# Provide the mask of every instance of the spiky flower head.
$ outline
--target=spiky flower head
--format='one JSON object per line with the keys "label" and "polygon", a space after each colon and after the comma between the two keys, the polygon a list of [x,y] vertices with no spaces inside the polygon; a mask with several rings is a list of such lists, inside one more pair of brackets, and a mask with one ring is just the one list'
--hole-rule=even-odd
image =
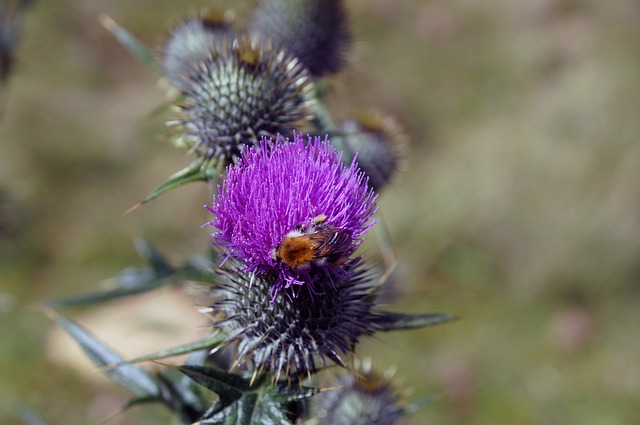
{"label": "spiky flower head", "polygon": [[255,10],[253,18],[250,24],[250,30],[269,38],[273,43],[284,48],[299,58],[314,76],[320,76],[339,71],[345,63],[345,53],[351,42],[351,35],[349,30],[345,8],[341,0],[261,0]]}
{"label": "spiky flower head", "polygon": [[296,381],[313,373],[326,364],[328,358],[344,367],[343,356],[351,354],[360,338],[373,333],[379,328],[377,318],[385,315],[372,309],[377,287],[377,277],[360,265],[348,264],[348,272],[341,278],[328,277],[326,270],[319,269],[315,271],[319,281],[333,280],[321,293],[315,293],[303,286],[294,297],[287,291],[280,291],[271,300],[271,293],[276,277],[272,274],[265,276],[243,272],[243,267],[237,260],[231,259],[219,271],[220,280],[213,287],[213,306],[208,310],[214,313],[214,326],[228,335],[228,343],[237,343],[237,365],[248,363],[253,370],[271,372],[277,381],[282,377]]}
{"label": "spiky flower head", "polygon": [[376,209],[376,195],[367,185],[367,180],[354,161],[348,166],[342,163],[340,154],[335,151],[328,140],[309,136],[307,142],[295,132],[293,142],[279,138],[272,142],[263,139],[260,145],[245,152],[237,165],[228,167],[226,178],[215,197],[211,207],[207,207],[216,217],[210,224],[219,230],[213,234],[214,241],[225,249],[228,256],[232,256],[245,263],[246,272],[264,274],[275,273],[274,293],[282,288],[306,283],[314,287],[318,269],[328,270],[330,276],[342,275],[351,255],[360,244],[366,231],[374,224],[372,217]]}
{"label": "spiky flower head", "polygon": [[350,161],[357,155],[358,165],[369,178],[369,184],[374,190],[379,191],[391,181],[406,159],[406,138],[394,119],[374,111],[364,111],[354,118],[343,121],[339,126],[341,131],[339,136],[331,138],[336,149],[343,151],[343,160]]}
{"label": "spiky flower head", "polygon": [[406,409],[401,405],[399,393],[390,383],[388,373],[382,374],[372,370],[370,361],[367,361],[354,373],[343,376],[334,385],[336,389],[321,393],[316,398],[316,412],[321,425],[392,425],[406,415]]}
{"label": "spiky flower head", "polygon": [[312,82],[307,71],[296,58],[255,37],[228,39],[212,44],[204,59],[187,63],[180,76],[183,101],[180,106],[181,115],[179,119],[168,124],[176,126],[181,135],[180,140],[207,158],[218,158],[225,165],[234,161],[246,147],[254,144],[262,137],[274,137],[279,133],[288,133],[311,120],[311,104],[313,100]]}
{"label": "spiky flower head", "polygon": [[195,64],[202,63],[210,56],[212,48],[217,44],[223,43],[225,39],[233,37],[233,33],[230,23],[229,15],[219,11],[212,10],[198,18],[189,19],[181,23],[174,28],[164,48],[162,60],[163,71],[168,80],[179,89],[188,89],[189,78],[185,77],[190,73],[197,70]]}

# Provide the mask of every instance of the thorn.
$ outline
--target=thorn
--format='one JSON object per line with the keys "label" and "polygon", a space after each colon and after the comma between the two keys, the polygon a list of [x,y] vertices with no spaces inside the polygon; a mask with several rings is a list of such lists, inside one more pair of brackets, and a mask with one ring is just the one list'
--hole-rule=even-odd
{"label": "thorn", "polygon": [[254,383],[256,378],[257,378],[259,371],[256,369],[254,369],[249,385],[251,387],[252,387]]}
{"label": "thorn", "polygon": [[107,31],[111,32],[115,31],[118,27],[119,26],[111,17],[106,14],[101,14],[98,19],[100,23]]}
{"label": "thorn", "polygon": [[145,200],[141,201],[136,204],[135,204],[124,212],[123,211],[122,216],[124,216],[130,213],[139,208],[147,202],[143,201]]}

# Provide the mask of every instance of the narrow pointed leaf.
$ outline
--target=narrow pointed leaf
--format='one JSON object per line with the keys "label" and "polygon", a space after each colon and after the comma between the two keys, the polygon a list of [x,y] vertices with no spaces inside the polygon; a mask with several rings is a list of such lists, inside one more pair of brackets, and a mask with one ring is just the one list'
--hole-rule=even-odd
{"label": "narrow pointed leaf", "polygon": [[276,393],[274,392],[271,396],[274,400],[283,404],[307,399],[323,391],[321,388],[317,388],[302,386],[297,387],[290,387],[285,390],[281,390]]}
{"label": "narrow pointed leaf", "polygon": [[[75,322],[61,315],[55,314],[55,320],[60,326],[69,333],[93,362],[95,364],[100,367],[120,362],[123,360],[121,356],[109,348],[95,337],[87,330]],[[157,396],[159,391],[157,383],[150,373],[132,365],[124,364],[114,368],[105,369],[105,374],[111,378],[111,379],[141,398]]]}
{"label": "narrow pointed leaf", "polygon": [[203,283],[211,284],[215,276],[215,265],[211,258],[205,258],[201,256],[195,256],[190,258],[178,269],[177,274],[182,278],[180,279],[190,280]]}
{"label": "narrow pointed leaf", "polygon": [[[178,391],[180,392],[185,400],[195,406],[199,406],[202,405],[203,411],[205,402],[201,394],[200,389],[195,382],[185,375],[181,375],[181,377],[177,384]],[[199,351],[195,351],[189,354],[186,364],[194,366],[202,366],[207,360],[209,354],[209,350],[201,350]]]}
{"label": "narrow pointed leaf", "polygon": [[123,270],[115,279],[116,288],[111,290],[89,294],[85,294],[48,301],[44,304],[53,309],[59,309],[69,307],[81,307],[112,300],[123,297],[140,294],[172,283],[176,280],[169,276],[159,276],[150,268],[131,268]]}
{"label": "narrow pointed leaf", "polygon": [[168,276],[174,273],[175,269],[169,264],[156,248],[147,241],[143,239],[137,239],[135,245],[136,249],[140,255],[155,273],[159,276]]}
{"label": "narrow pointed leaf", "polygon": [[128,211],[130,211],[146,203],[171,190],[181,186],[192,182],[201,181],[205,182],[211,180],[217,175],[217,171],[212,163],[201,156],[190,164],[190,165],[171,176],[168,180],[155,188],[144,198],[137,204]]}
{"label": "narrow pointed leaf", "polygon": [[[183,378],[183,375],[172,369],[167,369],[158,374],[158,378],[160,386],[160,395],[159,399],[170,409],[178,415],[183,424],[192,424],[203,415],[206,409],[206,404],[202,397],[198,397],[194,399],[195,403],[188,399],[188,395],[183,391],[179,390],[178,385],[179,381]],[[190,394],[195,396],[195,393]]]}
{"label": "narrow pointed leaf", "polygon": [[219,402],[214,411],[219,411],[232,403],[241,397],[244,392],[248,391],[250,387],[246,379],[217,368],[208,366],[183,365],[177,369],[192,379],[199,384],[207,388],[216,393],[219,397]]}
{"label": "narrow pointed leaf", "polygon": [[115,22],[112,18],[107,15],[102,15],[100,18],[100,22],[131,55],[153,72],[159,73],[161,72],[161,68],[152,52],[132,34],[124,28]]}
{"label": "narrow pointed leaf", "polygon": [[55,310],[70,307],[83,307],[124,297],[141,294],[171,284],[186,280],[209,283],[213,280],[214,274],[213,267],[210,261],[200,257],[191,258],[182,266],[176,269],[169,265],[164,259],[151,245],[144,241],[137,244],[141,255],[150,263],[152,267],[137,268],[133,267],[125,269],[112,279],[114,288],[105,291],[68,297],[47,301],[45,305]]}
{"label": "narrow pointed leaf", "polygon": [[448,314],[440,313],[418,314],[407,314],[386,312],[374,320],[379,327],[381,331],[408,330],[421,328],[423,327],[436,325],[453,321],[457,319],[456,317]]}
{"label": "narrow pointed leaf", "polygon": [[222,333],[214,333],[202,340],[187,344],[160,351],[150,354],[142,356],[129,360],[124,360],[121,362],[112,366],[122,365],[123,364],[133,364],[148,361],[153,361],[189,353],[205,349],[206,350],[210,350],[218,346],[225,341],[226,335]]}

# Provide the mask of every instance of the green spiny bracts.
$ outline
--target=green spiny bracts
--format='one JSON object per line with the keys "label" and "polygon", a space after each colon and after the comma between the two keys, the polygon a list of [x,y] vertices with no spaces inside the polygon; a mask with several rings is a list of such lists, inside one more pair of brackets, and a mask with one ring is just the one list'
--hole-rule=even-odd
{"label": "green spiny bracts", "polygon": [[342,0],[261,0],[255,10],[249,29],[254,32],[270,39],[275,45],[280,46],[299,58],[314,76],[320,76],[337,72],[345,65],[345,54],[352,40],[348,25],[346,12]]}
{"label": "green spiny bracts", "polygon": [[179,130],[178,142],[192,148],[196,153],[209,159],[216,158],[224,165],[234,162],[246,146],[254,145],[262,136],[269,138],[274,137],[279,133],[290,134],[293,129],[305,130],[312,117],[313,88],[309,73],[296,58],[286,52],[273,48],[270,43],[254,38],[228,38],[218,44],[214,44],[203,60],[193,62],[183,71],[182,100],[179,119],[168,123]]}
{"label": "green spiny bracts", "polygon": [[401,405],[400,395],[389,381],[389,373],[381,374],[371,369],[370,361],[365,363],[353,373],[344,376],[334,383],[335,389],[319,394],[316,399],[316,411],[320,425],[392,425],[406,415],[406,408]]}
{"label": "green spiny bracts", "polygon": [[352,354],[359,339],[378,330],[378,318],[385,314],[375,310],[373,301],[377,290],[377,279],[365,268],[354,263],[350,266],[353,270],[344,278],[331,278],[328,274],[323,284],[310,289],[307,285],[280,290],[272,298],[274,278],[242,272],[242,267],[230,258],[227,263],[220,271],[220,280],[213,288],[213,302],[211,308],[215,327],[229,336],[228,343],[237,343],[237,364],[241,365],[248,362],[254,370],[271,372],[277,381],[280,377],[295,380],[309,376],[325,365],[328,358],[341,365],[346,365],[340,356]]}

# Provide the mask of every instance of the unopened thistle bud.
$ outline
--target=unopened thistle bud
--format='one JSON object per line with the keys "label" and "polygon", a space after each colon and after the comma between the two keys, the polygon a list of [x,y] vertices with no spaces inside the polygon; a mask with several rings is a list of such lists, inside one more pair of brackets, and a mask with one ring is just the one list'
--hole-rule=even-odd
{"label": "unopened thistle bud", "polygon": [[197,68],[193,65],[205,61],[210,55],[212,49],[216,44],[223,43],[225,39],[233,37],[233,32],[229,20],[224,13],[210,13],[202,17],[187,20],[178,25],[171,31],[171,35],[164,48],[162,63],[165,75],[170,82],[179,89],[187,89],[189,79],[185,76],[190,72],[194,72]]}
{"label": "unopened thistle bud", "polygon": [[301,287],[296,295],[288,291],[280,291],[272,298],[272,290],[276,277],[272,274],[265,276],[246,273],[236,259],[230,259],[220,271],[220,278],[212,290],[213,302],[214,326],[229,336],[229,344],[237,343],[237,365],[248,363],[254,371],[269,371],[278,381],[281,377],[298,381],[315,372],[330,359],[344,367],[342,356],[351,354],[360,338],[378,331],[376,318],[382,314],[373,310],[377,279],[361,265],[350,264],[346,277],[336,279],[327,275],[325,270],[316,269],[317,281],[327,281],[322,293],[314,293],[307,287]]}
{"label": "unopened thistle bud", "polygon": [[245,147],[253,145],[262,137],[274,137],[279,133],[289,134],[295,128],[302,127],[311,119],[312,85],[309,74],[296,58],[257,39],[227,39],[219,43],[213,43],[203,59],[187,63],[179,78],[181,82],[177,86],[182,90],[181,117],[169,125],[175,125],[181,134],[180,141],[193,148],[199,155],[218,159],[225,164],[235,161]]}
{"label": "unopened thistle bud", "polygon": [[406,409],[400,405],[400,397],[397,391],[390,383],[388,377],[371,370],[370,365],[366,365],[362,369],[341,378],[334,384],[336,389],[324,392],[316,396],[316,412],[321,425],[393,425],[406,414]]}
{"label": "unopened thistle bud", "polygon": [[273,284],[274,294],[284,287],[307,284],[317,291],[325,291],[326,281],[316,282],[318,268],[328,271],[330,276],[343,276],[347,266],[352,260],[350,256],[360,244],[366,231],[374,224],[372,217],[376,209],[376,195],[367,185],[367,179],[354,162],[347,166],[341,162],[341,158],[326,139],[308,137],[308,142],[296,135],[291,143],[278,138],[274,143],[263,140],[260,146],[246,151],[237,165],[228,168],[226,177],[211,207],[206,208],[216,216],[210,224],[219,230],[213,234],[214,241],[230,255],[244,263],[247,272],[265,275],[275,272],[276,278]]}
{"label": "unopened thistle bud", "polygon": [[332,138],[332,142],[335,147],[343,152],[343,160],[349,162],[357,155],[357,161],[360,168],[368,177],[370,186],[375,190],[379,191],[390,182],[396,173],[402,166],[406,156],[406,139],[398,124],[392,118],[373,112],[368,112],[359,115],[357,118],[346,120],[340,124],[341,136]]}
{"label": "unopened thistle bud", "polygon": [[280,46],[298,57],[314,76],[320,76],[339,71],[345,63],[345,53],[351,42],[351,38],[344,6],[342,0],[261,0],[254,12],[254,16],[250,25],[250,30],[270,39],[274,44]]}

